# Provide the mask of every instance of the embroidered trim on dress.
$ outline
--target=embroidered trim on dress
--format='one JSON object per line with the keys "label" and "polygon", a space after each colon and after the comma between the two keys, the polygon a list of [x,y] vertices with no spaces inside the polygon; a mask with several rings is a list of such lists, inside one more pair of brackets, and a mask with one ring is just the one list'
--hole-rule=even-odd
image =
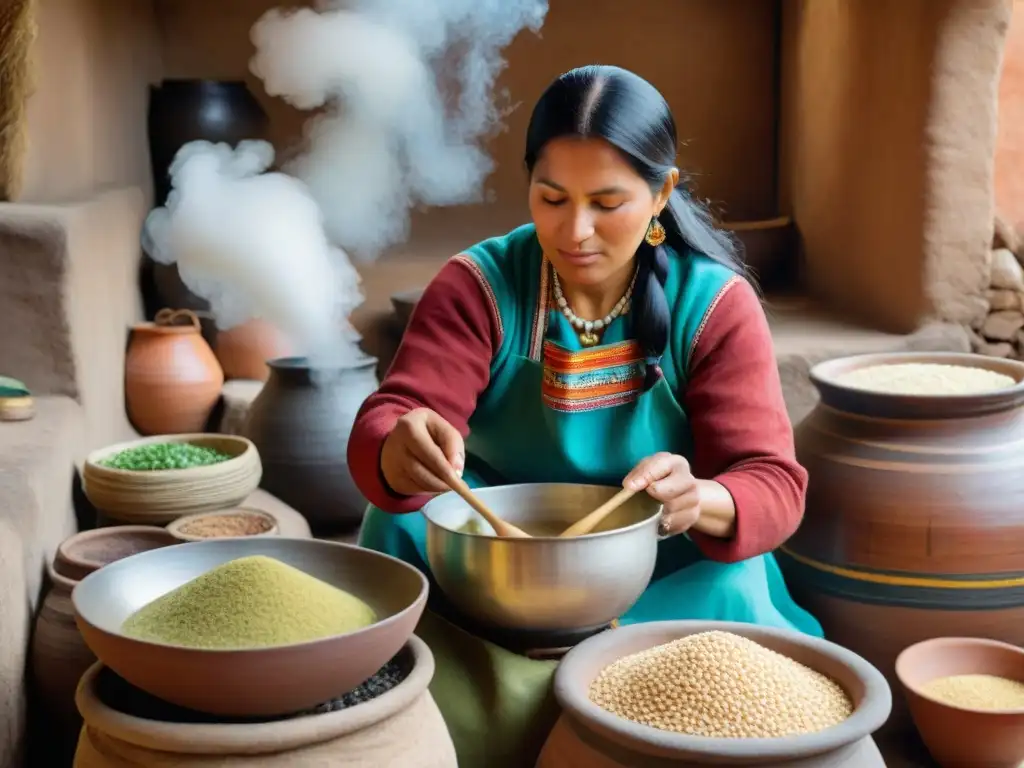
{"label": "embroidered trim on dress", "polygon": [[503,343],[504,335],[503,323],[496,296],[492,287],[483,271],[473,258],[469,254],[463,253],[454,256],[452,260],[468,268],[474,276],[480,285],[490,306],[491,314],[497,333],[497,347]]}
{"label": "embroidered trim on dress", "polygon": [[629,403],[637,399],[642,389],[644,380],[642,349],[636,341],[630,340],[597,348],[578,351],[567,351],[549,341],[543,343],[544,371],[542,389],[542,397],[545,404],[556,411],[569,412],[587,411]]}
{"label": "embroidered trim on dress", "polygon": [[686,359],[686,370],[689,370],[692,357],[702,334],[711,315],[725,294],[735,285],[739,283],[740,279],[738,276],[732,276],[722,287],[710,303],[705,312],[691,342]]}
{"label": "embroidered trim on dress", "polygon": [[537,306],[531,330],[529,353],[529,358],[540,363],[544,347],[544,338],[547,332],[550,303],[550,264],[546,256],[542,256],[537,297]]}

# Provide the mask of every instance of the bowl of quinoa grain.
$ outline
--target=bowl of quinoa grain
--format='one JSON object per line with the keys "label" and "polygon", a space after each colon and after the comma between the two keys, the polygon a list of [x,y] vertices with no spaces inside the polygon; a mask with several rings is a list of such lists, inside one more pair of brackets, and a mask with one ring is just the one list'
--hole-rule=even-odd
{"label": "bowl of quinoa grain", "polygon": [[185,542],[202,541],[207,539],[274,536],[280,534],[276,518],[264,511],[243,507],[218,511],[199,513],[181,517],[166,526],[167,531],[178,540]]}

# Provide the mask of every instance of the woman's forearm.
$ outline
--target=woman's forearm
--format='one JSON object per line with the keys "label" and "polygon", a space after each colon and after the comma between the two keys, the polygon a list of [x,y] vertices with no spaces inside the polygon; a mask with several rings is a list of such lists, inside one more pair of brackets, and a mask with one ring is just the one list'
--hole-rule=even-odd
{"label": "woman's forearm", "polygon": [[736,509],[734,501],[728,490],[718,482],[711,480],[697,480],[700,499],[700,516],[693,526],[693,530],[718,538],[725,539],[730,538],[735,533]]}
{"label": "woman's forearm", "polygon": [[414,313],[395,358],[379,389],[366,400],[356,418],[348,444],[348,462],[355,484],[371,503],[389,512],[400,513],[418,510],[429,497],[403,497],[395,495],[385,483],[380,467],[380,458],[384,443],[399,418],[415,408],[428,408],[438,413],[464,436],[468,433],[468,423],[480,394],[488,384],[493,351],[500,342],[499,325],[494,321],[493,310],[472,270],[456,258],[446,264],[427,288]]}

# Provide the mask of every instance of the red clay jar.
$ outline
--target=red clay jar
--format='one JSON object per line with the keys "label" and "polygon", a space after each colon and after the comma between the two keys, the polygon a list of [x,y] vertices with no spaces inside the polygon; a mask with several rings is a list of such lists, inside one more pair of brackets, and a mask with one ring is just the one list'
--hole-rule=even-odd
{"label": "red clay jar", "polygon": [[266,381],[271,373],[266,361],[291,355],[292,347],[285,335],[274,326],[263,320],[255,319],[226,330],[218,330],[214,350],[226,379],[244,379],[260,381]]}
{"label": "red clay jar", "polygon": [[[805,517],[799,530],[777,555],[793,597],[819,619],[829,639],[858,653],[881,670],[896,688],[895,659],[903,649],[919,641],[942,636],[978,636],[1024,645],[1024,456],[1024,362],[952,352],[860,355],[821,363],[810,372],[822,400],[796,430],[797,455],[810,477]],[[877,364],[933,363],[984,368],[1011,376],[1016,386],[973,396],[897,395],[853,389],[835,382],[843,373]],[[888,728],[898,732],[911,726],[906,707],[897,699]]]}
{"label": "red clay jar", "polygon": [[126,359],[125,390],[127,414],[134,427],[143,435],[173,434],[203,432],[213,408],[219,399],[224,380],[224,374],[212,350],[201,334],[199,318],[189,310],[161,310],[154,322],[136,325],[132,331]]}

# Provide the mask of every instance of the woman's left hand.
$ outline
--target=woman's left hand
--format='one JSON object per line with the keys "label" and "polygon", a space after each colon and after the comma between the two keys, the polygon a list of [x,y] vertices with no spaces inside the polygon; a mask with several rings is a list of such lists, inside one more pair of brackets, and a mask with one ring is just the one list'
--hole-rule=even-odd
{"label": "woman's left hand", "polygon": [[698,483],[691,473],[687,460],[683,456],[662,452],[644,459],[624,479],[622,487],[637,491],[646,490],[649,495],[664,505],[659,531],[662,535],[678,534],[689,530],[701,516],[700,493]]}

